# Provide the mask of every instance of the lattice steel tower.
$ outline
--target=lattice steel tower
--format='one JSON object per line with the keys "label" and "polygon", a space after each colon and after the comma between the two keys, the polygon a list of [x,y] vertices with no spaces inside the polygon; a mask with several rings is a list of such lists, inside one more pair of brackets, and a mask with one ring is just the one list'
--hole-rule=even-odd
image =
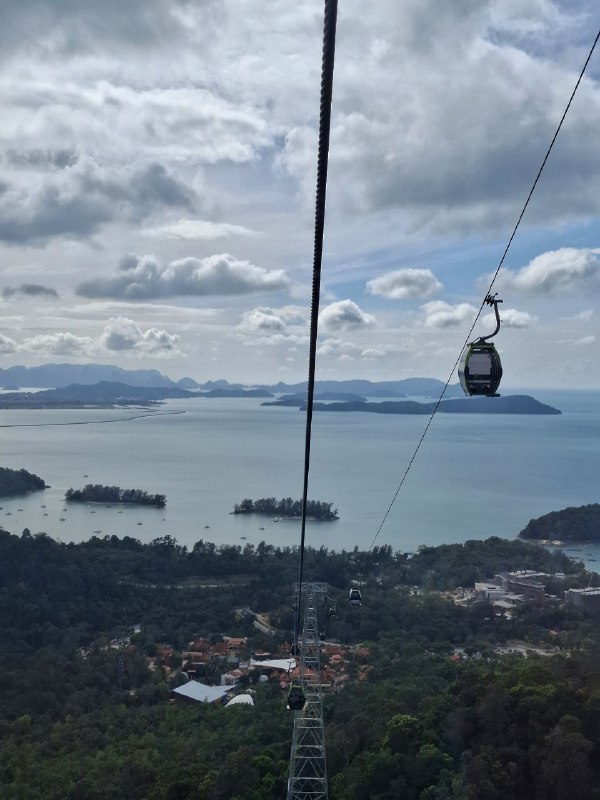
{"label": "lattice steel tower", "polygon": [[317,613],[317,602],[326,595],[327,584],[302,582],[302,596],[304,600],[303,631],[300,640],[300,681],[306,697],[306,701],[303,709],[295,712],[293,735],[290,759],[287,800],[327,800],[328,794],[321,687],[320,658],[320,644]]}

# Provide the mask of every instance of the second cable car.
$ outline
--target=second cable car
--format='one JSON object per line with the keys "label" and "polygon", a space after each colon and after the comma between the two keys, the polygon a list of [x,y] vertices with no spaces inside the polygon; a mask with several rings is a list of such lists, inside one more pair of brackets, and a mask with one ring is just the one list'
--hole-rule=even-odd
{"label": "second cable car", "polygon": [[306,702],[306,699],[304,691],[301,685],[292,683],[288,692],[287,705],[288,709],[296,711],[303,709]]}
{"label": "second cable car", "polygon": [[460,383],[466,395],[491,397],[498,396],[497,392],[503,373],[500,357],[493,343],[486,341],[499,332],[501,322],[498,310],[498,304],[503,300],[497,300],[495,296],[488,295],[485,299],[485,303],[493,306],[496,318],[496,328],[493,333],[468,344],[461,357],[458,372]]}
{"label": "second cable car", "polygon": [[361,592],[355,588],[351,588],[349,594],[349,602],[352,607],[357,607],[361,606],[362,599],[361,596]]}

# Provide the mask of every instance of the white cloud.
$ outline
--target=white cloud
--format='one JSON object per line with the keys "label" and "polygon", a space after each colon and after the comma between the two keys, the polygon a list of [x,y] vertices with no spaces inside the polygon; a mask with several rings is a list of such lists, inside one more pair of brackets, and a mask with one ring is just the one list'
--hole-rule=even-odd
{"label": "white cloud", "polygon": [[97,353],[97,345],[91,337],[83,336],[77,336],[70,332],[57,332],[48,334],[41,334],[31,338],[25,339],[19,346],[19,350],[23,352],[38,352],[43,354],[47,354],[73,357],[80,356],[91,356]]}
{"label": "white cloud", "polygon": [[431,270],[427,269],[406,268],[386,273],[367,282],[367,289],[371,294],[378,295],[391,299],[403,299],[417,297],[430,297],[443,287]]}
{"label": "white cloud", "polygon": [[179,336],[155,328],[151,328],[144,331],[130,319],[121,317],[109,319],[101,338],[101,343],[109,351],[138,351],[150,354],[155,354],[175,351]]}
{"label": "white cloud", "polygon": [[[536,317],[526,312],[519,311],[513,308],[509,308],[503,309],[501,305],[499,310],[500,314],[501,322],[502,327],[523,328],[531,326],[536,321]],[[494,328],[496,324],[495,314],[489,313],[481,318],[481,322],[484,326]]]}
{"label": "white cloud", "polygon": [[475,307],[468,303],[461,303],[456,305],[452,305],[444,301],[431,301],[421,306],[423,313],[423,323],[426,327],[435,328],[446,328],[465,324],[474,320],[477,310]]}
{"label": "white cloud", "polygon": [[596,285],[598,278],[598,268],[600,264],[600,248],[590,249],[562,248],[555,251],[549,251],[534,258],[528,265],[517,271],[504,270],[501,274],[499,284],[504,289],[511,289],[540,294],[554,294],[573,291]]}
{"label": "white cloud", "polygon": [[269,270],[225,253],[200,259],[193,257],[184,258],[163,265],[152,255],[143,256],[129,255],[122,259],[117,275],[107,278],[97,278],[84,282],[77,287],[77,294],[85,297],[136,300],[176,296],[235,295],[288,289],[290,281],[283,269]]}
{"label": "white cloud", "polygon": [[149,228],[144,233],[152,237],[163,237],[187,240],[213,240],[233,236],[259,236],[256,232],[242,226],[221,222],[213,222],[205,220],[183,219],[175,223],[158,227]]}
{"label": "white cloud", "polygon": [[352,360],[361,355],[361,349],[353,342],[334,337],[325,340],[317,349],[317,355],[323,357],[330,357],[345,361]]}
{"label": "white cloud", "polygon": [[13,339],[2,334],[0,334],[0,352],[2,353],[9,354],[17,352],[18,347],[17,342]]}
{"label": "white cloud", "polygon": [[596,336],[592,334],[583,337],[573,343],[577,346],[588,346],[594,344],[596,341]]}
{"label": "white cloud", "polygon": [[334,302],[322,309],[319,315],[319,322],[325,330],[333,332],[369,327],[375,325],[375,317],[362,311],[356,303],[349,299]]}
{"label": "white cloud", "polygon": [[365,348],[361,353],[361,357],[364,359],[371,359],[384,357],[386,355],[386,351],[382,349],[374,348]]}
{"label": "white cloud", "polygon": [[257,308],[251,311],[245,312],[239,325],[241,331],[253,333],[264,332],[268,333],[281,332],[285,331],[286,325],[282,318],[269,309],[263,309]]}

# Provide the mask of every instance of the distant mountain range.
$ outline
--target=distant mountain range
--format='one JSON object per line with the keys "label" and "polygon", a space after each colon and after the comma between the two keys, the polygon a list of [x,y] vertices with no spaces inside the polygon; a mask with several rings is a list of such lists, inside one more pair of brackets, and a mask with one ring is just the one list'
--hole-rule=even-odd
{"label": "distant mountain range", "polygon": [[116,366],[89,364],[78,365],[74,364],[48,364],[35,367],[16,366],[0,370],[0,386],[36,388],[58,388],[73,384],[88,385],[104,381],[117,382],[130,386],[155,388],[160,387],[177,387],[185,389],[200,388],[192,378],[184,378],[176,383],[156,370],[127,370]]}
{"label": "distant mountain range", "polygon": [[[168,386],[133,386],[123,382],[102,380],[92,384],[75,384],[37,391],[13,391],[0,393],[0,408],[70,408],[139,405],[151,406],[168,399],[197,398],[273,398],[274,394],[266,388],[251,389],[230,385],[192,391],[176,385]],[[367,412],[385,414],[430,414],[434,409],[436,402],[417,402],[413,400],[385,400],[381,402],[367,402],[366,397],[349,392],[327,390],[315,392],[315,411],[342,412]],[[447,413],[524,414],[560,414],[561,412],[526,395],[516,395],[493,398],[468,398],[443,400],[437,411]],[[285,406],[303,409],[306,403],[306,394],[298,392],[281,396],[277,399],[263,402],[262,406]],[[360,382],[348,381],[355,384]]]}
{"label": "distant mountain range", "polygon": [[[299,394],[306,395],[307,387],[306,381],[294,384],[279,383],[275,384],[247,385],[237,383],[230,383],[224,379],[202,383],[188,377],[175,381],[156,370],[128,370],[112,365],[84,364],[47,364],[35,367],[15,366],[0,370],[0,386],[13,389],[17,387],[36,388],[58,388],[73,385],[90,385],[102,382],[120,383],[130,387],[165,388],[177,388],[190,391],[196,390],[225,392],[224,396],[236,396],[233,392],[243,392],[248,389],[275,394]],[[315,381],[315,393],[322,395],[330,392],[330,397],[322,399],[334,399],[333,395],[348,394],[361,397],[398,398],[413,396],[438,398],[444,385],[442,381],[429,378],[410,378],[401,380],[373,382],[361,379]],[[446,393],[447,398],[463,396],[459,384],[450,385]]]}

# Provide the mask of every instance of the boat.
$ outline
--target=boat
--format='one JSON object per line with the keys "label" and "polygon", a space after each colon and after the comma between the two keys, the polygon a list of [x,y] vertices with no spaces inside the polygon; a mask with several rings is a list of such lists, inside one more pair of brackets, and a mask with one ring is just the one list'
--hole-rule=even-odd
{"label": "boat", "polygon": [[47,506],[43,504],[42,503],[41,508],[45,509],[46,507]]}
{"label": "boat", "polygon": [[264,530],[264,527],[260,527],[257,529],[261,531]]}
{"label": "boat", "polygon": [[203,526],[206,528],[204,529],[208,529],[211,527],[208,525]]}
{"label": "boat", "polygon": [[23,508],[18,508],[18,511],[21,512],[23,511]]}
{"label": "boat", "polygon": [[61,517],[60,516],[59,521],[63,522],[61,521],[65,521],[65,517]]}
{"label": "boat", "polygon": [[7,511],[5,515],[9,516],[12,515],[12,512],[9,511],[8,513]]}
{"label": "boat", "polygon": [[95,534],[99,534],[103,532],[100,530],[94,530],[93,533]]}
{"label": "boat", "polygon": [[45,516],[48,516],[48,514],[49,513],[45,512],[44,511],[43,516],[47,517]]}
{"label": "boat", "polygon": [[245,536],[240,536],[241,541],[242,540],[246,540],[248,538]]}
{"label": "boat", "polygon": [[84,478],[88,478],[88,475],[86,474],[83,475]]}
{"label": "boat", "polygon": [[273,520],[271,521],[276,522],[278,522],[282,519],[279,517],[275,517],[271,519]]}
{"label": "boat", "polygon": [[90,512],[91,514],[95,514],[96,512],[95,510],[91,510]]}
{"label": "boat", "polygon": [[142,526],[144,524],[140,521],[138,521],[137,524],[138,526]]}

